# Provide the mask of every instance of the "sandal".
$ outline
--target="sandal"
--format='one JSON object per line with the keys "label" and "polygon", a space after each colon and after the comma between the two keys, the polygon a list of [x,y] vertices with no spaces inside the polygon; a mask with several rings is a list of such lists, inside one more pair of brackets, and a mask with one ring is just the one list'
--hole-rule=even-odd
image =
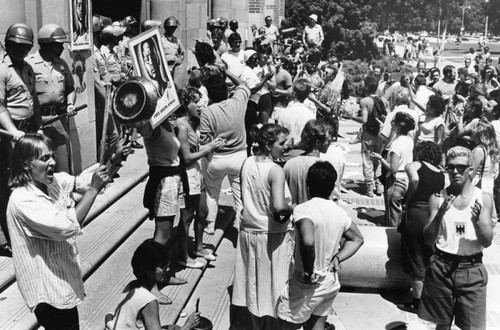
{"label": "sandal", "polygon": [[160,305],[169,305],[173,303],[173,302],[169,297],[164,294],[160,292],[160,294],[159,295],[155,295]]}
{"label": "sandal", "polygon": [[182,285],[187,283],[187,280],[183,278],[179,278],[174,276],[171,276],[167,284],[170,285]]}
{"label": "sandal", "polygon": [[199,251],[194,252],[196,253],[194,254],[198,257],[206,259],[208,261],[215,261],[216,259],[216,258],[210,251],[206,249],[203,249]]}
{"label": "sandal", "polygon": [[178,260],[176,264],[184,268],[199,269],[203,268],[204,264],[201,262],[197,260],[192,260],[194,261],[190,262],[189,263],[184,261]]}

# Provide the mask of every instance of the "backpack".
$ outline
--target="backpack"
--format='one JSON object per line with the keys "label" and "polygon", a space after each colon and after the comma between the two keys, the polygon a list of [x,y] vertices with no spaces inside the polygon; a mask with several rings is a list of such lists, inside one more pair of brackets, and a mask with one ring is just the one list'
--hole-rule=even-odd
{"label": "backpack", "polygon": [[376,135],[380,132],[381,121],[383,123],[387,114],[385,105],[382,100],[378,97],[373,97],[372,95],[372,99],[374,103],[373,110],[369,113],[367,121],[364,125],[364,130],[369,133]]}

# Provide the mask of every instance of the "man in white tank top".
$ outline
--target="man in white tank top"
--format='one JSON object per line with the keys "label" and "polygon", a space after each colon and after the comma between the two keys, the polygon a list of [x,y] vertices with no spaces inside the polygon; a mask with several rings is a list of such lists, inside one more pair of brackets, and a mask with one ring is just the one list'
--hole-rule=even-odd
{"label": "man in white tank top", "polygon": [[486,329],[486,287],[488,280],[487,271],[482,262],[482,250],[491,245],[493,234],[491,219],[492,206],[491,199],[472,183],[474,172],[472,165],[471,151],[463,147],[454,147],[449,150],[446,156],[446,167],[451,183],[450,187],[442,192],[441,196],[433,195],[429,200],[430,215],[428,223],[425,227],[423,233],[426,244],[435,246],[436,248],[428,266],[418,313],[420,318],[436,323],[436,329],[450,329],[452,322],[461,329]]}

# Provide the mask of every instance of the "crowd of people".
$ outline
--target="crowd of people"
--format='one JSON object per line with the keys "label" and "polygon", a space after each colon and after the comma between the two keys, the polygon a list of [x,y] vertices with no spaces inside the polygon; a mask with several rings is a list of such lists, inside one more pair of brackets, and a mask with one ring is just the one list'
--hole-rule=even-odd
{"label": "crowd of people", "polygon": [[[105,109],[107,88],[117,88],[134,74],[127,43],[132,37],[163,23],[149,20],[141,23],[129,16],[115,23],[94,15],[93,20],[96,132],[101,165],[94,171],[75,177],[64,172],[71,172],[67,117],[74,115],[76,96],[69,67],[60,57],[66,38],[65,30],[54,24],[45,25],[38,33],[39,52],[28,55],[34,41],[32,28],[22,23],[11,25],[6,34],[5,53],[0,66],[0,124],[13,138],[1,137],[1,227],[7,238],[2,254],[12,251],[18,286],[27,304],[45,329],[79,329],[78,306],[85,296],[75,239],[96,197],[133,148],[146,148],[149,176],[143,202],[156,226],[152,238],[139,245],[131,261],[136,280],[131,284],[114,314],[106,317],[107,329],[160,329],[159,304],[172,304],[172,300],[161,291],[162,286],[186,284],[186,279],[175,277],[175,268],[203,268],[199,258],[215,261],[215,254],[203,246],[203,233],[214,234],[222,182],[227,175],[234,200],[234,226],[239,230],[232,304],[249,308],[253,329],[324,329],[340,286],[338,275],[342,262],[354,255],[363,243],[363,236],[342,207],[340,186],[345,164],[342,152],[330,152],[338,136],[341,107],[350,100],[349,82],[342,71],[342,60],[322,53],[323,33],[316,14],[311,14],[303,35],[303,41],[280,53],[278,29],[267,16],[261,29],[255,28],[253,47],[243,48],[237,20],[209,20],[207,40],[198,40],[193,50],[198,65],[189,69],[186,86],[176,86],[181,106],[155,129],[149,122],[137,128],[128,144],[122,138],[124,130]],[[499,86],[494,68],[489,63],[470,71],[471,56],[467,56],[464,68],[446,67],[427,70],[425,62],[419,59],[416,72],[404,71],[399,82],[392,82],[382,66],[372,65],[363,80],[363,95],[359,100],[362,127],[355,143],[360,142],[366,196],[385,195],[385,226],[397,227],[402,237],[403,268],[411,278],[413,301],[398,306],[446,329],[454,322],[463,329],[485,329],[487,271],[482,263],[482,250],[491,244],[498,203],[498,141],[500,126]],[[164,20],[161,44],[171,76],[187,73],[177,70],[187,55],[182,43],[174,35],[179,22],[173,15]],[[193,329],[199,321],[199,313],[190,314],[183,329]],[[188,230],[194,219],[195,247],[189,248]],[[143,48],[145,66],[153,56]],[[44,125],[58,115],[66,115],[60,120]],[[166,90],[157,84],[159,97]],[[180,218],[177,228],[173,224],[178,213]],[[145,146],[136,141],[139,133]]]}

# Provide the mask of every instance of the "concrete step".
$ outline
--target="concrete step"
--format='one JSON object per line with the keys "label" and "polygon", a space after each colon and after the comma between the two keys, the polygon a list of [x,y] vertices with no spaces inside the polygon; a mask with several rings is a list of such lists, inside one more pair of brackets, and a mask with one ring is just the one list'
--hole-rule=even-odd
{"label": "concrete step", "polygon": [[[129,283],[135,279],[130,264],[131,257],[139,244],[146,239],[151,237],[154,230],[154,222],[146,221],[85,281],[87,297],[80,309],[81,329],[99,329],[103,327],[105,315],[114,312],[120,301],[122,293]],[[177,320],[187,301],[195,289],[207,266],[212,270],[212,265],[209,266],[206,260],[199,258],[205,265],[204,269],[177,269],[176,276],[187,279],[188,283],[178,286],[168,286],[160,290],[173,300],[173,304],[168,306],[160,305],[160,319],[162,324],[172,324]],[[235,214],[227,207],[222,207],[216,226],[216,231],[214,235],[204,235],[204,242],[207,247],[211,246],[216,250],[227,227],[231,224]],[[178,216],[174,224],[174,226],[178,226]],[[193,237],[192,230],[189,235]]]}
{"label": "concrete step", "polygon": [[[82,265],[82,271],[85,280],[131,233],[135,231],[140,224],[147,218],[148,212],[142,205],[142,199],[145,183],[142,182],[130,191],[118,201],[104,211],[92,222],[84,229],[84,234],[77,239],[77,243]],[[0,329],[30,329],[36,326],[36,319],[26,306],[17,285],[11,285],[0,294]]]}
{"label": "concrete step", "polygon": [[[137,150],[134,154],[130,155],[127,161],[119,171],[120,177],[115,179],[115,182],[106,187],[105,191],[98,196],[84,223],[85,226],[92,221],[115,202],[147,177],[149,169],[144,164],[145,151],[143,150]],[[15,273],[11,258],[0,257],[0,292],[4,290],[15,281]]]}

